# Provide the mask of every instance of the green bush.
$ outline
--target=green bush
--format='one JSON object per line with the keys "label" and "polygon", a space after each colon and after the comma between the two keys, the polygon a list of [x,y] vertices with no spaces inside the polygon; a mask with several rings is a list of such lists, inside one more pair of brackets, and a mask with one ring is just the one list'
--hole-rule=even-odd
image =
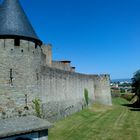
{"label": "green bush", "polygon": [[88,90],[85,88],[84,91],[84,95],[86,104],[88,107],[89,101]]}
{"label": "green bush", "polygon": [[41,100],[39,98],[35,98],[32,102],[33,102],[35,109],[35,110],[37,117],[41,118],[42,115],[41,110]]}
{"label": "green bush", "polygon": [[134,94],[130,93],[126,93],[128,94],[121,94],[121,97],[127,100],[127,101],[131,101],[134,96]]}
{"label": "green bush", "polygon": [[125,93],[125,89],[121,88],[120,89],[120,93]]}

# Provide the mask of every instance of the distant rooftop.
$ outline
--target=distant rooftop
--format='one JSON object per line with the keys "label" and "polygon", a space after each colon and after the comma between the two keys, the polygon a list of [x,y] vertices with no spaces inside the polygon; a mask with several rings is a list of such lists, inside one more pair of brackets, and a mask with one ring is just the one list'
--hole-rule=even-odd
{"label": "distant rooftop", "polygon": [[59,62],[64,63],[71,63],[71,61],[67,60],[62,60]]}

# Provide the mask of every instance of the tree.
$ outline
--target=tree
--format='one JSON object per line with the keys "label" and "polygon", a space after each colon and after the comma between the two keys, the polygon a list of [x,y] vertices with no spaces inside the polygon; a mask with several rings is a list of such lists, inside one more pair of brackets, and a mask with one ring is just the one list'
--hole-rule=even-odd
{"label": "tree", "polygon": [[133,91],[139,98],[140,100],[140,70],[139,70],[135,72],[133,77],[132,80],[132,87]]}

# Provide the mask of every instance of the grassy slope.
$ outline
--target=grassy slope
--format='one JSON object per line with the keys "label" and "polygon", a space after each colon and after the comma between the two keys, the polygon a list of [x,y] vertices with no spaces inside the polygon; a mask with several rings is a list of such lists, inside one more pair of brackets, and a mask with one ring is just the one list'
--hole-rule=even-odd
{"label": "grassy slope", "polygon": [[120,105],[118,104],[127,103],[124,99],[117,99],[113,100],[114,105],[111,107],[104,106],[98,105],[94,105],[94,106],[84,110],[58,122],[54,124],[56,126],[50,130],[49,133],[49,140],[140,140],[140,133],[139,135],[140,129],[140,112],[138,111],[130,111],[129,108]]}

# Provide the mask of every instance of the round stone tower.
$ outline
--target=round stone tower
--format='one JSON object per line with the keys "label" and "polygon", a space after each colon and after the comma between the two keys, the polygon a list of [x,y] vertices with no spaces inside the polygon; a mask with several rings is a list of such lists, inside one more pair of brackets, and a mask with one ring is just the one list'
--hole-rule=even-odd
{"label": "round stone tower", "polygon": [[0,103],[0,107],[5,106],[12,108],[16,103],[16,107],[18,105],[24,104],[28,99],[28,102],[33,100],[32,99],[37,96],[36,95],[38,92],[37,86],[39,82],[38,82],[40,78],[39,75],[39,70],[41,63],[41,56],[42,52],[40,46],[42,45],[42,41],[40,40],[36,34],[25,13],[20,4],[19,0],[3,0],[3,2],[0,6],[0,99],[1,97]]}
{"label": "round stone tower", "polygon": [[37,36],[25,13],[21,6],[19,2],[19,0],[4,0],[1,6],[0,7],[0,38],[3,39],[14,39],[14,44],[18,46],[20,46],[20,41],[21,39],[29,41],[34,42],[36,46],[42,44],[42,42]]}

